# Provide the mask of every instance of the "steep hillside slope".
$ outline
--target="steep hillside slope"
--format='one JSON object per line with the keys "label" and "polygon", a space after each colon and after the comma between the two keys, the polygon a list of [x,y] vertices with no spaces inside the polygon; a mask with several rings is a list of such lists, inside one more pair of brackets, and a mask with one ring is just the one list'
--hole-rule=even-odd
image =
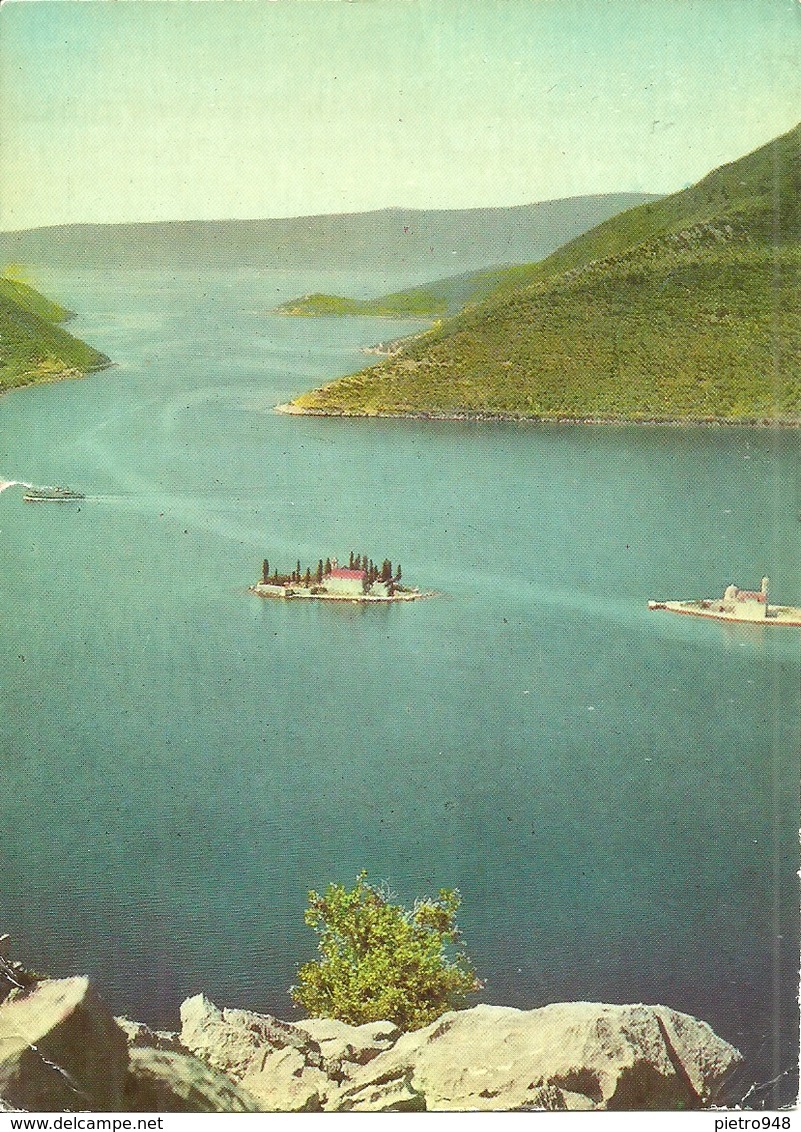
{"label": "steep hillside slope", "polygon": [[58,324],[71,317],[71,313],[25,284],[8,278],[0,278],[0,393],[10,388],[38,382],[78,376],[107,366],[111,363],[106,356],[62,329]]}
{"label": "steep hillside slope", "polygon": [[[437,318],[453,316],[468,306],[507,294],[536,277],[538,263],[548,254],[584,230],[593,228],[602,214],[611,217],[613,208],[629,208],[647,198],[636,194],[617,194],[601,197],[583,197],[528,206],[531,210],[540,210],[529,231],[530,243],[525,245],[525,225],[516,236],[515,246],[526,253],[527,262],[536,256],[536,262],[505,264],[501,261],[502,246],[487,244],[484,253],[485,257],[496,256],[497,264],[450,276],[376,297],[360,298],[322,293],[309,294],[288,300],[276,308],[276,312],[296,316],[352,316]],[[573,211],[567,211],[558,225],[554,221],[570,205]],[[527,214],[521,210],[511,210],[523,217]]]}
{"label": "steep hillside slope", "polygon": [[384,363],[296,398],[291,411],[362,415],[375,413],[456,416],[504,416],[541,419],[798,420],[801,413],[801,126],[750,155],[712,172],[692,188],[614,217],[532,266],[527,282],[507,294],[499,294],[411,341]]}

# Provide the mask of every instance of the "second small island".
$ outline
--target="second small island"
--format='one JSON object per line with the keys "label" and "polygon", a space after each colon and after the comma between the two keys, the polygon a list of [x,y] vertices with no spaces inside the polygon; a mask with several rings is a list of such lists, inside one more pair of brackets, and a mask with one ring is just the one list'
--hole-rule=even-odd
{"label": "second small island", "polygon": [[271,574],[269,560],[263,560],[261,580],[249,588],[252,593],[262,597],[303,598],[356,602],[377,602],[410,601],[435,595],[401,584],[401,566],[393,568],[391,560],[385,558],[380,567],[365,555],[355,555],[351,551],[347,568],[339,566],[337,558],[320,559],[314,568],[308,566],[302,571],[299,559],[294,570],[287,574],[274,569]]}

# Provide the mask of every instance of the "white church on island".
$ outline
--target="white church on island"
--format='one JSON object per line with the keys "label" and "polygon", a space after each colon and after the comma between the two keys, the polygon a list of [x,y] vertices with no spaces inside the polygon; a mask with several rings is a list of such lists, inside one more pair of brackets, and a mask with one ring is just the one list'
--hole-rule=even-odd
{"label": "white church on island", "polygon": [[720,612],[728,613],[735,618],[753,621],[768,617],[768,591],[769,581],[768,577],[762,577],[760,591],[739,590],[733,583],[726,588],[720,606]]}

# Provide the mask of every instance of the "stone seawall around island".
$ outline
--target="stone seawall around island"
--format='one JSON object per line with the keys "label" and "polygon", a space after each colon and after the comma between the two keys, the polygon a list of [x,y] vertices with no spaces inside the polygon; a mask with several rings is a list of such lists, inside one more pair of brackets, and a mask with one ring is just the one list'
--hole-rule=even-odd
{"label": "stone seawall around island", "polygon": [[383,604],[413,601],[437,596],[434,591],[425,592],[417,590],[396,590],[390,595],[333,593],[325,592],[314,592],[303,587],[296,587],[258,583],[248,587],[248,592],[260,597],[286,599],[317,600],[332,602],[340,602],[372,604]]}

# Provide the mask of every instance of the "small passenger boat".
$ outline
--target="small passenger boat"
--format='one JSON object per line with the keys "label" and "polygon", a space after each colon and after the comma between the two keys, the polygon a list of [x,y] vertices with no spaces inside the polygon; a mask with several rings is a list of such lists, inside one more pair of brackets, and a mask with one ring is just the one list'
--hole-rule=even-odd
{"label": "small passenger boat", "polygon": [[67,487],[57,487],[29,488],[23,496],[23,502],[31,502],[54,501],[58,502],[80,500],[85,498],[84,494]]}

